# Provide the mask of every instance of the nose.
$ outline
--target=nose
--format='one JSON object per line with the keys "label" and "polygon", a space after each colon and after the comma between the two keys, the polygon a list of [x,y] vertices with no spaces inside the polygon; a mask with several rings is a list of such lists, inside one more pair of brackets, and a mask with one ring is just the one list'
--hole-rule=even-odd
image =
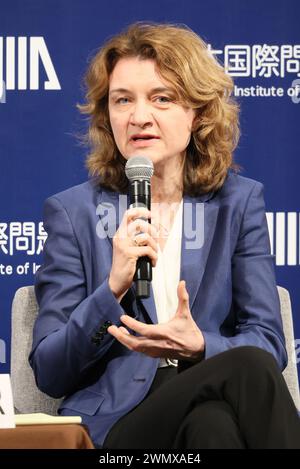
{"label": "nose", "polygon": [[143,128],[147,126],[147,127],[151,127],[153,124],[153,117],[151,112],[150,107],[144,100],[138,100],[135,104],[130,117],[130,124]]}

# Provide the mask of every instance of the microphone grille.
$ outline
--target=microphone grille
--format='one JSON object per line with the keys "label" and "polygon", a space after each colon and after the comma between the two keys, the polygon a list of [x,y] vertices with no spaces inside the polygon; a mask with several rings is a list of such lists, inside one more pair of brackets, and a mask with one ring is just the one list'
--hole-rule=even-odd
{"label": "microphone grille", "polygon": [[130,158],[127,162],[125,167],[125,171],[126,175],[130,182],[137,180],[141,180],[150,179],[154,172],[153,163],[149,158],[142,156],[135,156]]}

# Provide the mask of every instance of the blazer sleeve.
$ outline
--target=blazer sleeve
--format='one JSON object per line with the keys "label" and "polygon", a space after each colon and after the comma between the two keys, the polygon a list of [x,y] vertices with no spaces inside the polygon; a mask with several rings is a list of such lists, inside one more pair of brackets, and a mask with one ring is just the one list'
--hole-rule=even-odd
{"label": "blazer sleeve", "polygon": [[232,255],[232,307],[235,317],[235,329],[233,337],[226,337],[216,333],[203,331],[206,345],[205,356],[206,358],[234,347],[250,345],[259,347],[273,354],[282,370],[287,365],[287,356],[281,318],[279,298],[276,283],[274,269],[274,259],[270,252],[270,246],[268,230],[265,213],[265,206],[263,194],[263,184],[256,182],[253,187],[248,198],[243,215],[238,239]]}
{"label": "blazer sleeve", "polygon": [[120,323],[120,316],[125,313],[109,288],[107,279],[91,294],[87,297],[85,276],[79,247],[68,213],[56,197],[52,197],[46,201],[44,211],[44,223],[48,236],[43,250],[44,260],[36,275],[35,291],[39,307],[39,314],[34,326],[32,350],[28,359],[33,369],[38,387],[44,392],[56,398],[67,395],[79,386],[86,370],[103,357],[110,347],[114,340],[110,334],[100,334],[103,338],[96,343],[94,339],[100,328],[108,321],[114,324]]}

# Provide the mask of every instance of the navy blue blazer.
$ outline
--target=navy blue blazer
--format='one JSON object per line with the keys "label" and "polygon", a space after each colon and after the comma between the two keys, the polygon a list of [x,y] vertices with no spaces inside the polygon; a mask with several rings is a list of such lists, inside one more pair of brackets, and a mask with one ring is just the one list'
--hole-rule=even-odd
{"label": "navy blue blazer", "polygon": [[[119,206],[119,194],[104,189],[91,180],[50,197],[45,204],[44,223],[48,236],[44,249],[44,260],[36,276],[36,294],[39,305],[39,314],[35,324],[30,362],[40,389],[54,398],[66,396],[59,411],[62,415],[81,415],[84,423],[88,425],[93,440],[100,446],[113,424],[137,405],[146,395],[154,378],[159,360],[127,349],[105,331],[109,323],[120,325],[120,316],[126,313],[146,323],[157,323],[157,317],[153,294],[146,300],[136,300],[133,284],[119,305],[107,284],[112,260],[112,236],[119,225],[104,210],[113,208],[120,219],[128,204],[128,198]],[[205,339],[205,359],[233,347],[252,345],[266,350],[273,354],[281,369],[285,367],[287,360],[274,272],[274,259],[270,254],[269,239],[265,213],[262,184],[230,172],[219,191],[196,197],[184,196],[183,218],[195,215],[196,207],[202,206],[204,210],[204,234],[203,245],[191,250],[188,237],[183,228],[180,278],[185,280],[190,299],[191,312]]]}

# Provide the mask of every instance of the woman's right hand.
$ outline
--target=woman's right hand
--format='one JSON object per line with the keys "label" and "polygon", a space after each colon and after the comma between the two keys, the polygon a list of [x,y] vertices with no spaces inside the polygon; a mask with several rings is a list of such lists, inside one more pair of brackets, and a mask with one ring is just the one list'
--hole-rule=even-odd
{"label": "woman's right hand", "polygon": [[112,266],[108,282],[109,286],[116,298],[120,301],[130,287],[136,270],[136,265],[138,257],[147,256],[150,258],[153,268],[156,264],[158,255],[158,243],[157,245],[158,234],[156,228],[145,220],[141,220],[141,218],[147,219],[151,219],[151,213],[148,209],[141,207],[127,209],[124,215],[121,223],[113,238],[113,253]]}

